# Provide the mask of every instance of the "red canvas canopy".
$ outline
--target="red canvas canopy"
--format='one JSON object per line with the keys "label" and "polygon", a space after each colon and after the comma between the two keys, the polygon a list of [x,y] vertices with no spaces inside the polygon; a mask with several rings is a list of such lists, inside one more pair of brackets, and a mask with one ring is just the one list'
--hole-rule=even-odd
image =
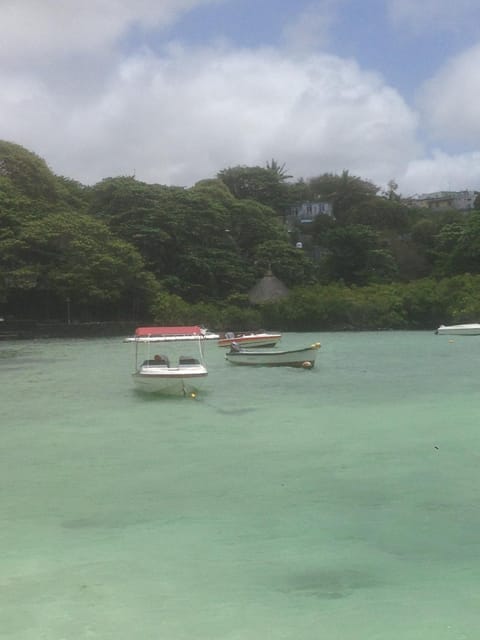
{"label": "red canvas canopy", "polygon": [[135,330],[135,337],[143,337],[166,336],[202,335],[202,328],[198,326],[177,326],[165,327],[155,326],[153,327],[140,327]]}

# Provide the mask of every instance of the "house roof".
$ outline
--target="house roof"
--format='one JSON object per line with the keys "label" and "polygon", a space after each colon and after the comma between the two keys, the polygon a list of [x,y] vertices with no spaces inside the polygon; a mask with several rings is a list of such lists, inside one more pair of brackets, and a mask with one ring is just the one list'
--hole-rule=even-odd
{"label": "house roof", "polygon": [[252,304],[260,304],[277,300],[287,296],[289,291],[285,284],[275,277],[271,271],[269,270],[266,274],[250,291],[248,295],[249,299]]}

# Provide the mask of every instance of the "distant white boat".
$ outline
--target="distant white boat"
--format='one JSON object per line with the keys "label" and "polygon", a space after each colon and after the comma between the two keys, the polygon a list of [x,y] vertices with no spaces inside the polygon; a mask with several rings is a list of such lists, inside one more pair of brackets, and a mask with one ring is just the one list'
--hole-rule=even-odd
{"label": "distant white boat", "polygon": [[[140,327],[136,329],[134,337],[126,340],[135,343],[135,370],[132,375],[137,388],[143,391],[153,392],[171,395],[177,395],[195,397],[197,392],[203,385],[208,374],[204,358],[203,342],[207,339],[204,330],[197,326],[188,326],[184,327]],[[153,344],[157,350],[157,343],[161,343],[161,353],[151,354]],[[196,341],[199,351],[192,353],[193,344],[192,340]]]}
{"label": "distant white boat", "polygon": [[230,347],[234,341],[243,348],[258,347],[271,347],[275,346],[277,342],[281,340],[283,334],[277,333],[262,332],[252,333],[245,333],[237,334],[227,332],[224,337],[219,339],[217,343],[219,347]]}
{"label": "distant white boat", "polygon": [[442,325],[434,332],[438,335],[480,335],[480,323],[472,323],[470,324],[466,324],[452,325],[448,326]]}

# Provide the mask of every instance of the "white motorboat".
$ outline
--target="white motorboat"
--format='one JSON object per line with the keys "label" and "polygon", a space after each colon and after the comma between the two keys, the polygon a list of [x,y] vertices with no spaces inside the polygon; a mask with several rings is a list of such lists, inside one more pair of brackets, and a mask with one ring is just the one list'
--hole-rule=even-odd
{"label": "white motorboat", "polygon": [[[135,370],[132,375],[137,388],[143,391],[194,397],[202,387],[208,374],[205,362],[203,345],[206,338],[201,327],[195,326],[177,327],[137,327],[134,337],[126,341],[135,342]],[[151,354],[152,350],[157,350],[160,342],[162,353]],[[192,341],[195,341],[196,351]]]}
{"label": "white motorboat", "polygon": [[469,336],[474,335],[480,335],[480,323],[472,323],[470,324],[463,324],[446,326],[442,325],[434,332],[438,335],[465,335]]}
{"label": "white motorboat", "polygon": [[317,354],[321,344],[317,342],[305,348],[292,350],[254,349],[243,349],[237,344],[233,344],[230,351],[225,354],[226,360],[233,364],[239,365],[252,366],[284,366],[311,369],[314,367]]}
{"label": "white motorboat", "polygon": [[232,332],[227,332],[224,337],[219,339],[217,343],[219,347],[231,347],[232,343],[235,342],[243,348],[258,347],[271,347],[275,346],[277,342],[281,340],[282,334],[278,333],[261,332],[253,333],[244,333],[236,334]]}

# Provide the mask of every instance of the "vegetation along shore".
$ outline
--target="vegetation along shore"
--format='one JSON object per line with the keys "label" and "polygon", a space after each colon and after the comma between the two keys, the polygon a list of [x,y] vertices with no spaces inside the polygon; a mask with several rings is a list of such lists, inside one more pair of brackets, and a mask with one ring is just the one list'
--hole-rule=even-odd
{"label": "vegetation along shore", "polygon": [[[129,328],[139,322],[157,322],[163,324],[201,324],[217,330],[244,330],[262,327],[292,331],[371,329],[431,329],[439,324],[478,320],[480,316],[480,199],[477,195],[468,211],[446,206],[433,211],[418,200],[401,198],[392,180],[387,191],[346,171],[339,175],[328,173],[295,182],[274,159],[262,167],[231,166],[189,188],[143,183],[130,176],[109,177],[90,187],[53,173],[42,158],[13,142],[0,141],[0,318],[0,334],[23,327],[81,326]],[[284,284],[285,294],[253,302],[248,294],[267,273],[272,273]]]}

